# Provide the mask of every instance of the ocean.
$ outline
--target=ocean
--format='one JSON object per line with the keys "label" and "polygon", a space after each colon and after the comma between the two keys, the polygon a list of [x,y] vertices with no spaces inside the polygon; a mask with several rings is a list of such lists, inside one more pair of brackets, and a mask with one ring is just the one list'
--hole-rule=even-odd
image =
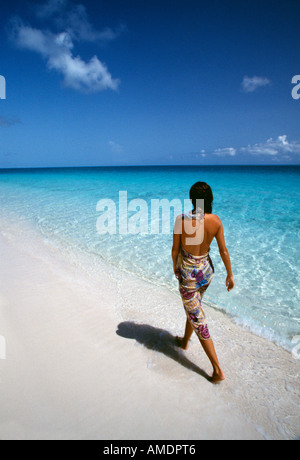
{"label": "ocean", "polygon": [[[114,266],[117,270],[124,270],[177,293],[177,283],[172,271],[171,249],[172,245],[172,225],[177,209],[163,222],[164,214],[157,214],[155,206],[162,200],[184,204],[188,199],[190,186],[197,181],[205,181],[211,186],[214,194],[213,212],[221,218],[224,227],[226,244],[230,254],[236,286],[229,294],[225,287],[226,272],[219,255],[216,241],[211,246],[211,255],[215,268],[215,276],[205,298],[208,304],[223,311],[243,327],[289,350],[293,347],[293,338],[300,334],[300,212],[300,166],[175,166],[171,167],[121,167],[32,169],[0,170],[0,213],[1,231],[7,233],[8,226],[30,223],[42,236],[46,244],[52,244],[80,265],[84,259],[90,261],[88,269],[97,277],[97,263],[101,261]],[[110,233],[104,233],[106,226]]]}

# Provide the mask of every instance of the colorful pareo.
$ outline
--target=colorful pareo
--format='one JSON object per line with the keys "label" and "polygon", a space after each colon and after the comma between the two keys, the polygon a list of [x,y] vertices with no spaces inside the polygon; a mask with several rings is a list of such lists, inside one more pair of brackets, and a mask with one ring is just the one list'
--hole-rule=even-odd
{"label": "colorful pareo", "polygon": [[190,322],[193,328],[200,340],[207,340],[211,338],[207,325],[204,311],[202,307],[202,298],[211,281],[214,274],[214,268],[209,254],[197,257],[187,252],[181,247],[177,263],[176,276],[179,282],[179,289],[182,299],[185,311]]}

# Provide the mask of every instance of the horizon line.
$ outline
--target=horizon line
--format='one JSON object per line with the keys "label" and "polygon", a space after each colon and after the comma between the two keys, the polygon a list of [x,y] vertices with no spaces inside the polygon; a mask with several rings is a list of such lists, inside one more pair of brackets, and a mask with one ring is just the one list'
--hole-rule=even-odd
{"label": "horizon line", "polygon": [[32,166],[10,167],[0,167],[0,171],[9,170],[17,170],[40,169],[70,169],[79,168],[83,169],[102,168],[140,168],[144,167],[149,168],[153,167],[157,168],[178,167],[243,167],[284,167],[282,166],[291,167],[299,167],[300,164],[294,164],[207,164],[203,165],[199,164],[181,164],[147,165],[89,165],[81,166],[77,165],[61,166]]}

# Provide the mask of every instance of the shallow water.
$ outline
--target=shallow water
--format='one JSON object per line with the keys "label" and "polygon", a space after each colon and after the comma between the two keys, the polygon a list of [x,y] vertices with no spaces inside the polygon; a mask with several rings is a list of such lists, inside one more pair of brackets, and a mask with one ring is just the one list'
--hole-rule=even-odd
{"label": "shallow water", "polygon": [[[118,231],[119,191],[127,191],[127,203],[136,198],[145,200],[149,211],[148,227],[151,227],[150,212],[153,199],[187,200],[190,186],[199,180],[209,183],[214,191],[214,211],[223,221],[227,246],[229,250],[236,282],[236,289],[228,294],[225,288],[226,273],[214,242],[211,248],[211,256],[215,266],[216,274],[206,296],[207,301],[224,310],[240,324],[288,349],[292,348],[291,338],[300,334],[300,282],[299,242],[300,238],[300,220],[298,211],[300,202],[300,167],[246,167],[200,167],[88,168],[0,171],[1,219],[11,222],[15,220],[32,223],[42,234],[46,241],[59,247],[72,256],[81,252],[89,255],[90,264],[89,269],[95,274],[97,270],[97,261],[101,259],[159,285],[167,286],[170,290],[177,290],[177,284],[172,272],[171,252],[173,215],[171,214],[169,234],[112,234],[101,235],[96,231],[97,220],[101,214],[96,208],[99,200],[112,199],[116,207],[116,226]],[[128,211],[128,219],[136,215],[140,207],[134,211]]]}

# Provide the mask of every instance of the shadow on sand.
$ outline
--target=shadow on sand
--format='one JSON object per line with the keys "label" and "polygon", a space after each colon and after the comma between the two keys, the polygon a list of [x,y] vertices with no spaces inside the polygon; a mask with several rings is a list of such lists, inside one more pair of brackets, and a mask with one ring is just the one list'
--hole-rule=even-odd
{"label": "shadow on sand", "polygon": [[200,375],[206,379],[211,381],[211,377],[207,373],[192,362],[185,356],[185,352],[176,345],[175,337],[167,331],[162,329],[156,328],[149,325],[141,324],[136,324],[136,323],[127,321],[119,324],[116,334],[124,338],[135,340],[147,348],[164,354],[167,357],[172,359],[184,367]]}

